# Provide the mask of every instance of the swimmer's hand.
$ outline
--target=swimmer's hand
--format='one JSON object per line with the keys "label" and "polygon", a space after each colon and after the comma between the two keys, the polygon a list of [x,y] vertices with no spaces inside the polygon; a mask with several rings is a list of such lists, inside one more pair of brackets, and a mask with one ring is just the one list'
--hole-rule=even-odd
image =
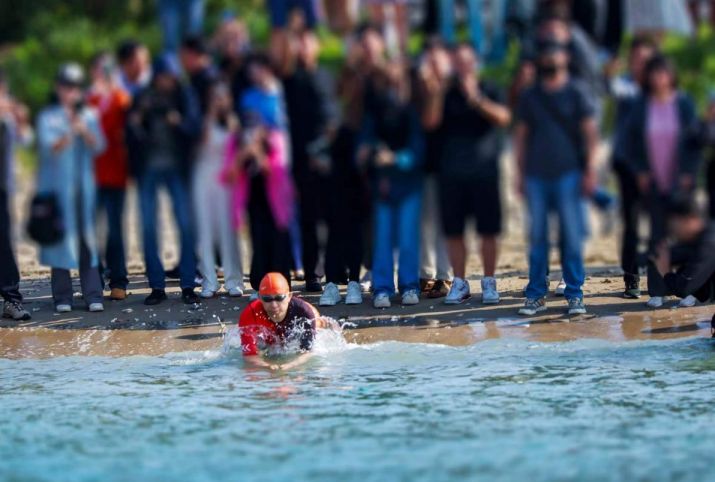
{"label": "swimmer's hand", "polygon": [[286,370],[290,369],[295,368],[305,363],[311,359],[313,354],[309,352],[300,355],[292,361],[283,365],[279,365],[277,369]]}

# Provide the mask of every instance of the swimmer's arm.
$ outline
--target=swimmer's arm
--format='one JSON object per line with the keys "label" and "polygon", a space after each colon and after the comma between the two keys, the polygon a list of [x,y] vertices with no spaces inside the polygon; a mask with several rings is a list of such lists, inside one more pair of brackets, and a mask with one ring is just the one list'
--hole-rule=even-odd
{"label": "swimmer's arm", "polygon": [[279,369],[285,370],[295,368],[308,362],[312,357],[314,353],[308,352],[300,355],[292,361],[286,364],[278,366]]}
{"label": "swimmer's arm", "polygon": [[245,356],[244,359],[248,362],[255,366],[260,367],[269,368],[275,370],[281,368],[281,365],[271,364],[267,362],[260,356],[256,355],[251,356]]}

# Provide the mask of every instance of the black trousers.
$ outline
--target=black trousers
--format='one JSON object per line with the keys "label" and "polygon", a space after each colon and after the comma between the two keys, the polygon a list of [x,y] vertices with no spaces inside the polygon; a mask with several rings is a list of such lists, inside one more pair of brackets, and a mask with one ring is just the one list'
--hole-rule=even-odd
{"label": "black trousers", "polygon": [[316,175],[309,175],[305,176],[296,176],[296,182],[300,200],[300,219],[303,265],[306,280],[312,280],[317,278],[316,270],[319,259],[320,246],[318,236],[319,222],[326,220],[326,187],[329,181]]}
{"label": "black trousers", "polygon": [[19,287],[20,277],[13,249],[11,236],[12,232],[12,226],[9,205],[8,194],[4,189],[0,188],[0,296],[7,302],[22,302],[22,296],[19,291]]}
{"label": "black trousers", "polygon": [[288,230],[280,230],[276,227],[272,213],[265,199],[253,200],[249,203],[248,210],[250,221],[250,228],[252,247],[252,260],[249,280],[254,290],[258,291],[262,279],[268,272],[278,272],[284,274],[290,286],[291,279],[290,272],[292,259],[290,238]]}
{"label": "black trousers", "polygon": [[[648,250],[650,255],[655,254],[658,246],[667,238],[667,213],[668,207],[671,197],[666,194],[660,194],[655,186],[651,186],[651,191],[648,197],[648,207],[650,219],[650,234]],[[666,296],[660,286],[662,278],[654,263],[648,263],[648,292],[650,296]],[[683,257],[671,259],[672,264],[680,264]]]}
{"label": "black trousers", "polygon": [[623,227],[621,250],[621,266],[624,272],[624,280],[627,284],[639,281],[638,252],[639,239],[638,234],[638,227],[641,217],[644,213],[643,199],[639,191],[636,176],[630,169],[620,164],[615,164],[614,169],[618,179],[621,195],[621,212]]}
{"label": "black trousers", "polygon": [[360,281],[360,272],[363,256],[365,215],[361,205],[362,193],[358,190],[343,186],[336,186],[331,194],[328,212],[328,225],[329,233],[325,264],[326,282],[339,284],[345,273],[345,267],[348,271],[348,281]]}

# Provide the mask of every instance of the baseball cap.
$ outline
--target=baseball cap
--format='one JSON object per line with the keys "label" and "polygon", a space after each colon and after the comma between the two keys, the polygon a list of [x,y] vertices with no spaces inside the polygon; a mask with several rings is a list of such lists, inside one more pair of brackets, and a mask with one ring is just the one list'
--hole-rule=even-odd
{"label": "baseball cap", "polygon": [[60,66],[56,79],[57,83],[68,86],[78,87],[82,85],[84,81],[84,72],[81,66],[76,63],[67,63]]}

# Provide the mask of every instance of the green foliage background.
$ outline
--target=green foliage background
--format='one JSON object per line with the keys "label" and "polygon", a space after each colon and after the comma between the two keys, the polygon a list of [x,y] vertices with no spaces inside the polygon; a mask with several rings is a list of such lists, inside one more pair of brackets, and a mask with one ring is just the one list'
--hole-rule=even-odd
{"label": "green foliage background", "polygon": [[[135,38],[148,44],[154,53],[159,50],[161,39],[157,11],[158,0],[0,0],[3,14],[0,18],[0,64],[8,73],[14,93],[35,111],[46,103],[57,67],[62,62],[73,60],[86,64],[94,53],[101,50],[113,50],[122,39]],[[664,42],[664,50],[674,58],[679,68],[681,84],[685,90],[695,97],[701,109],[707,103],[715,78],[715,31],[710,26],[702,26],[695,38],[667,37]],[[246,22],[256,44],[265,44],[269,34],[269,25],[263,0],[206,0],[206,32],[213,31],[223,10],[230,9]],[[506,63],[486,68],[484,75],[503,85],[508,84],[519,58],[519,44],[512,44]],[[338,67],[344,51],[342,40],[322,29],[323,50],[322,59],[327,66]],[[411,40],[411,48],[418,50],[422,37],[417,33]]]}

